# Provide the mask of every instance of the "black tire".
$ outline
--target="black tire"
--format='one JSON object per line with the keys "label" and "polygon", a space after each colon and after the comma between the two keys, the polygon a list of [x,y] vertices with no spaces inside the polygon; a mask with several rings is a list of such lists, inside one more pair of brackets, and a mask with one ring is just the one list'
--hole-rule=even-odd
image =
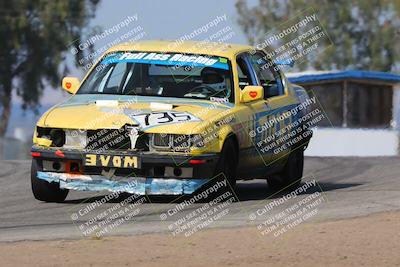
{"label": "black tire", "polygon": [[289,190],[297,188],[300,185],[303,174],[304,162],[304,151],[303,147],[300,147],[292,151],[291,151],[287,161],[281,173],[278,174],[267,179],[269,185],[272,189],[277,190],[286,189],[284,190]]}
{"label": "black tire", "polygon": [[63,202],[66,198],[68,194],[69,190],[65,189],[60,189],[59,183],[54,182],[50,183],[45,181],[38,178],[37,177],[38,166],[36,161],[32,159],[31,172],[31,182],[32,190],[34,197],[38,200],[46,202]]}
{"label": "black tire", "polygon": [[219,195],[223,194],[228,191],[232,192],[235,197],[237,165],[238,157],[234,142],[232,138],[228,138],[225,142],[221,151],[221,155],[218,161],[214,172],[214,176],[212,180],[206,187],[207,188],[212,186],[219,182],[226,181],[226,187],[219,188],[217,194],[212,194],[211,199]]}
{"label": "black tire", "polygon": [[221,156],[218,162],[216,167],[215,176],[222,174],[229,184],[232,189],[236,186],[236,181],[237,159],[237,154],[234,143],[232,139],[233,138],[228,138],[225,142],[222,149],[221,154]]}

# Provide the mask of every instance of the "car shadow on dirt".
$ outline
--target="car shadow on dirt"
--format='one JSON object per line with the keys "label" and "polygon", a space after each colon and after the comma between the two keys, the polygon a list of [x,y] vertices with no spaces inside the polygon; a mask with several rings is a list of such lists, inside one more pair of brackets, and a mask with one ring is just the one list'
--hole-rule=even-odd
{"label": "car shadow on dirt", "polygon": [[[265,181],[259,180],[247,182],[238,182],[236,188],[235,193],[231,195],[234,196],[235,200],[239,202],[279,198],[292,192],[288,190],[277,191],[270,188]],[[355,187],[363,185],[362,183],[341,183],[319,182],[314,186],[310,187],[304,192],[298,193],[301,195],[311,194],[317,192],[326,192]],[[196,194],[200,194],[202,192],[196,192],[191,195],[161,195],[163,196],[148,195],[144,196],[146,199],[145,203],[151,204],[152,203],[181,203],[185,201],[190,201]],[[108,194],[100,194],[102,195],[91,196],[87,198],[79,198],[67,200],[64,201],[65,204],[70,204],[91,203],[102,200]],[[129,198],[133,194],[122,193],[116,198],[112,198],[106,202],[109,203],[117,203]],[[202,198],[196,203],[205,203],[213,199],[209,198],[206,199]],[[302,187],[303,183],[298,187]]]}
{"label": "car shadow on dirt", "polygon": [[[295,189],[289,190],[285,190],[277,191],[272,189],[264,182],[264,184],[262,181],[258,182],[246,183],[246,182],[238,184],[236,192],[238,197],[240,201],[248,201],[268,199],[274,199],[279,198],[288,194]],[[363,185],[362,183],[339,183],[323,182],[319,182],[314,186],[310,187],[305,191],[298,194],[299,195],[305,195],[312,194],[316,192],[326,192],[355,187]],[[301,183],[299,187],[305,184]]]}

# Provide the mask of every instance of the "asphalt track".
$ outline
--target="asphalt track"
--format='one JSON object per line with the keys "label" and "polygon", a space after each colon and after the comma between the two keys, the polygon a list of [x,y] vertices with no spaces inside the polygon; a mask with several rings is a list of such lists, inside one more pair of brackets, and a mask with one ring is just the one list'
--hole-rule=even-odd
{"label": "asphalt track", "polygon": [[[305,181],[317,180],[317,185],[300,194],[294,199],[288,200],[271,210],[271,214],[276,214],[283,210],[317,192],[321,192],[322,201],[315,215],[311,217],[306,221],[325,221],[358,216],[384,211],[400,210],[400,157],[344,158],[336,157],[315,158],[306,158],[304,177]],[[0,241],[38,240],[51,239],[71,239],[84,237],[82,229],[88,230],[93,224],[90,220],[105,211],[109,211],[128,196],[123,196],[116,200],[98,206],[93,210],[82,216],[76,215],[93,203],[102,199],[106,193],[101,194],[82,192],[70,192],[65,203],[45,203],[35,200],[32,195],[30,187],[30,161],[0,161]],[[241,201],[230,203],[227,207],[228,212],[213,222],[207,227],[221,227],[254,226],[266,220],[264,215],[250,217],[273,201],[281,199],[287,193],[273,192],[263,180],[238,182],[238,196]],[[145,203],[135,206],[133,211],[138,211],[105,234],[118,235],[163,232],[170,232],[169,227],[194,210],[205,205],[204,203],[197,203],[186,207],[174,215],[169,216],[164,220],[159,219],[161,214],[168,214],[168,210],[176,208],[179,203],[170,203],[174,198],[162,197],[164,198],[152,198]],[[95,236],[95,232],[89,233],[87,236]]]}

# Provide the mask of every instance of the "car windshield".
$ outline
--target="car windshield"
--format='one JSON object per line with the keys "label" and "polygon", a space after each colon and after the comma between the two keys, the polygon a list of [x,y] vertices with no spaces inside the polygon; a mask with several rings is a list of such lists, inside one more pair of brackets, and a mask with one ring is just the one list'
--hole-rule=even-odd
{"label": "car windshield", "polygon": [[77,94],[102,94],[133,95],[190,98],[212,100],[223,102],[233,102],[233,89],[230,63],[228,59],[223,57],[198,55],[194,54],[164,53],[140,52],[117,52],[105,56],[93,70],[82,85]]}

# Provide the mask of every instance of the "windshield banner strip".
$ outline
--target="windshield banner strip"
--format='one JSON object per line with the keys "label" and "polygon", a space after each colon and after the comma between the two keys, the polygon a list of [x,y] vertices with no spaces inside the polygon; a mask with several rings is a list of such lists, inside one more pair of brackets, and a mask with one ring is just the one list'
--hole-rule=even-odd
{"label": "windshield banner strip", "polygon": [[198,55],[171,54],[155,53],[151,53],[141,52],[139,53],[119,53],[110,55],[105,58],[101,61],[101,64],[111,64],[121,62],[139,63],[150,64],[154,64],[172,66],[182,66],[205,67],[209,67],[227,70],[229,69],[228,63],[226,58],[216,57],[209,57]]}

